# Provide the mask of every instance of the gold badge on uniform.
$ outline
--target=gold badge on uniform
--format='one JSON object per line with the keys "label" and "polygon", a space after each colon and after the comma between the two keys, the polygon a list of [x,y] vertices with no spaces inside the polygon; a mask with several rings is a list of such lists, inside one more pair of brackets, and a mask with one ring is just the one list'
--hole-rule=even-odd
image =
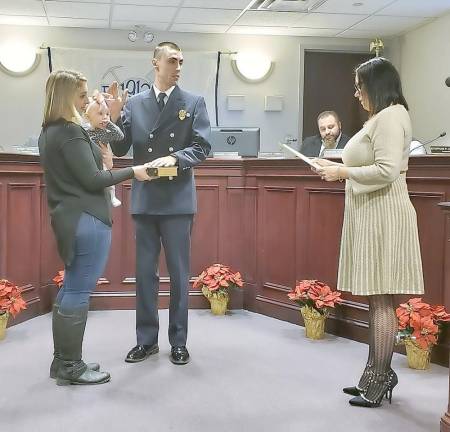
{"label": "gold badge on uniform", "polygon": [[186,114],[187,114],[185,110],[180,110],[178,114],[180,120],[184,120],[186,118]]}

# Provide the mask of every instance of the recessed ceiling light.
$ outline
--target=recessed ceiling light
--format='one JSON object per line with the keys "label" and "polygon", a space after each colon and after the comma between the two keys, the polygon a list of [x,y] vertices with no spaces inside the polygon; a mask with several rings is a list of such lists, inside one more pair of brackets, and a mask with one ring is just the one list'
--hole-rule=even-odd
{"label": "recessed ceiling light", "polygon": [[137,35],[136,31],[132,30],[128,32],[128,38],[130,42],[135,42],[137,39]]}
{"label": "recessed ceiling light", "polygon": [[361,2],[356,2],[352,4],[352,6],[357,7],[359,7],[363,5],[365,3]]}

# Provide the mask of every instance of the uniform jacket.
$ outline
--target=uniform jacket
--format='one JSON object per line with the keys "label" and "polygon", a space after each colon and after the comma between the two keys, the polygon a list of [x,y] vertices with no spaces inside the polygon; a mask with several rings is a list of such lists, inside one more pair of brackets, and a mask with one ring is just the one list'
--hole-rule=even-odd
{"label": "uniform jacket", "polygon": [[203,97],[181,90],[177,85],[172,92],[162,112],[159,111],[153,87],[130,98],[125,106],[122,120],[118,122],[125,135],[123,141],[111,142],[111,147],[115,155],[124,156],[132,145],[134,164],[141,164],[152,161],[160,157],[171,155],[177,157],[178,176],[171,179],[165,178],[142,182],[133,179],[131,213],[136,214],[165,215],[178,214],[196,214],[197,206],[193,167],[205,159],[211,148],[209,141],[210,125],[205,103]]}

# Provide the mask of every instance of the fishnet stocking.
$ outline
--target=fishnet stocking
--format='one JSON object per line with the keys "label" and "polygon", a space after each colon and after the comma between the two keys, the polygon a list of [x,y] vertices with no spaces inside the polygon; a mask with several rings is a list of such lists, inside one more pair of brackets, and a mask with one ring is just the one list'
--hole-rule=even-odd
{"label": "fishnet stocking", "polygon": [[394,347],[395,336],[397,331],[397,321],[393,305],[393,295],[385,294],[387,295],[375,295],[369,296],[369,309],[371,317],[370,328],[371,335],[372,350],[369,349],[369,361],[373,365],[371,368],[371,373],[366,373],[368,376],[368,382],[364,391],[364,397],[370,401],[374,401],[378,399],[383,395],[387,388],[389,379],[389,374]]}
{"label": "fishnet stocking", "polygon": [[368,386],[369,382],[374,361],[373,356],[374,358],[374,315],[375,309],[369,305],[369,350],[368,359],[365,368],[357,386],[359,390],[363,390]]}

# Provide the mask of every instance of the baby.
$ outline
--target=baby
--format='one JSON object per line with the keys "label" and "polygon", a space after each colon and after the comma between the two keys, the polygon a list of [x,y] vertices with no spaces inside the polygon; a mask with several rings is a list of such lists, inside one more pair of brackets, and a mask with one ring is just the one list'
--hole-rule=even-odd
{"label": "baby", "polygon": [[[109,144],[112,141],[118,141],[123,139],[124,135],[120,128],[110,121],[110,111],[102,95],[96,93],[90,102],[85,112],[85,116],[88,123],[85,127],[92,141],[101,148],[104,162],[103,167],[105,169],[112,169],[113,165],[112,154]],[[121,205],[121,201],[115,196],[115,186],[108,187],[112,206],[117,207]]]}

